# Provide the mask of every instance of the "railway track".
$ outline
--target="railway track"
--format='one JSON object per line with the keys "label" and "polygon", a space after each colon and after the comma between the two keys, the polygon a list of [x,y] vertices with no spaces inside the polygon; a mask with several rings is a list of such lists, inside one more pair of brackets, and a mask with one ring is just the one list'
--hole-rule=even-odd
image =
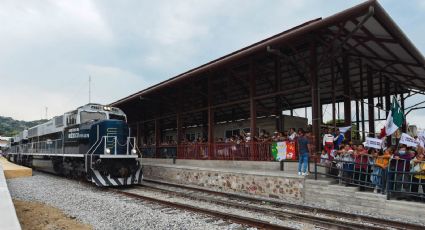
{"label": "railway track", "polygon": [[[423,226],[375,218],[373,217],[335,211],[288,203],[238,195],[179,185],[156,181],[145,180],[143,186],[136,188],[118,189],[114,189],[115,192],[135,198],[147,200],[180,209],[183,209],[205,214],[219,218],[229,220],[233,222],[266,229],[293,229],[293,227],[273,223],[257,218],[253,218],[194,205],[189,202],[180,202],[171,200],[166,198],[178,198],[207,203],[219,206],[248,211],[259,216],[267,216],[276,218],[282,222],[296,222],[303,225],[308,224],[309,228],[322,229],[401,229],[424,229]],[[161,196],[152,195],[152,192],[164,194]],[[146,195],[146,191],[151,192],[151,194]]]}
{"label": "railway track", "polygon": [[[205,214],[220,219],[228,220],[232,222],[263,229],[294,229],[294,227],[284,226],[257,218],[253,218],[222,211],[214,210],[207,208],[171,200],[164,199],[164,195],[169,198],[173,198],[177,197],[197,202],[203,202],[216,205],[234,208],[240,210],[245,210],[262,215],[272,216],[284,222],[289,221],[309,224],[309,229],[419,229],[425,229],[424,226],[361,215],[330,210],[266,199],[256,198],[256,197],[232,194],[195,187],[150,180],[145,179],[142,185],[134,187],[116,188],[109,188],[113,192],[137,199],[141,199],[171,207]],[[143,194],[147,191],[163,194],[162,198]],[[48,171],[37,169],[36,171],[56,176],[58,175]]]}

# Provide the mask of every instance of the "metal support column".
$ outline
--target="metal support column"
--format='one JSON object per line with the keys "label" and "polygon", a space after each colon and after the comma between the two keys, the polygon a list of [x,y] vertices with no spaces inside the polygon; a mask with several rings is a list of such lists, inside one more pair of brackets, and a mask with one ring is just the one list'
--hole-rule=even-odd
{"label": "metal support column", "polygon": [[356,109],[356,130],[357,128],[356,133],[356,139],[359,140],[360,140],[360,134],[359,130],[360,122],[359,105],[359,101],[357,100],[355,101]]}
{"label": "metal support column", "polygon": [[[181,150],[180,146],[182,138],[182,126],[181,115],[179,111],[176,115],[176,149],[176,153],[177,157],[180,157],[183,153],[181,152],[182,148]],[[176,106],[180,106],[180,103],[179,105]]]}
{"label": "metal support column", "polygon": [[254,98],[256,94],[256,80],[254,70],[253,62],[251,62],[250,67],[250,77],[249,81],[250,85],[249,95],[250,103],[250,125],[251,149],[250,154],[251,152],[251,158],[255,159],[256,155],[255,146],[256,126],[256,119],[257,115],[256,110],[256,102]]}
{"label": "metal support column", "polygon": [[313,42],[310,46],[310,67],[309,67],[311,87],[312,99],[312,132],[314,140],[315,153],[314,154],[321,151],[320,132],[320,112],[319,108],[321,104],[320,102],[319,85],[318,77],[317,72],[318,72],[317,67],[317,57],[316,46]]}
{"label": "metal support column", "polygon": [[[140,124],[138,121],[136,124],[136,136],[135,134],[136,140],[136,145],[140,143]],[[134,136],[134,134],[131,135]]]}
{"label": "metal support column", "polygon": [[155,157],[159,157],[160,153],[159,149],[160,145],[161,138],[160,129],[160,124],[158,119],[155,119]]}
{"label": "metal support column", "polygon": [[333,127],[336,128],[336,103],[335,86],[335,77],[334,66],[334,62],[332,59],[331,64],[331,82],[332,100],[332,113]]}
{"label": "metal support column", "polygon": [[365,116],[364,99],[364,85],[363,70],[363,66],[362,61],[361,59],[359,64],[360,72],[360,100],[361,118],[361,123],[362,137],[362,141],[365,141]]}
{"label": "metal support column", "polygon": [[[282,126],[282,101],[280,96],[278,94],[275,98],[275,116],[276,114],[275,123],[275,130],[281,132]],[[275,86],[274,90],[276,93],[281,91],[281,67],[280,58],[281,57],[277,56],[275,58]]]}
{"label": "metal support column", "polygon": [[[405,100],[404,93],[401,93],[400,96],[400,103],[401,109],[403,112],[404,114],[405,108]],[[407,132],[407,128],[406,119],[404,119],[404,121],[402,125],[401,130],[404,134],[405,133]]]}
{"label": "metal support column", "polygon": [[[352,125],[351,114],[351,91],[349,71],[349,64],[348,57],[344,55],[343,57],[342,64],[342,74],[344,98],[344,122],[345,126],[349,126]],[[351,140],[351,132],[346,132],[345,136],[347,140]]]}
{"label": "metal support column", "polygon": [[375,137],[375,119],[374,112],[375,112],[374,108],[374,104],[373,85],[373,75],[372,71],[368,65],[367,68],[367,80],[368,100],[368,114],[369,132],[369,136],[371,137]]}
{"label": "metal support column", "polygon": [[210,160],[213,159],[214,149],[214,112],[211,106],[212,106],[212,97],[213,99],[212,90],[212,81],[211,76],[212,75],[208,76],[208,157]]}
{"label": "metal support column", "polygon": [[[387,78],[385,78],[385,101],[386,117],[388,117],[389,112],[391,108],[391,96],[389,92],[390,92],[390,85],[391,83],[389,79]],[[387,138],[387,146],[391,146],[391,137]]]}
{"label": "metal support column", "polygon": [[386,91],[385,98],[385,103],[386,115],[387,117],[391,108],[391,99],[390,95],[391,96],[389,92],[390,92],[390,85],[391,83],[387,77],[385,80],[385,93]]}

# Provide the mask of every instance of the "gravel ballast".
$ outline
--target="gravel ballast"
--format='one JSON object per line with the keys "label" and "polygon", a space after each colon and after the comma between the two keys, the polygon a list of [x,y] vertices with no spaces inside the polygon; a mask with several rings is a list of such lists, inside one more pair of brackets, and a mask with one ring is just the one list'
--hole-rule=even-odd
{"label": "gravel ballast", "polygon": [[244,229],[242,225],[227,222],[213,218],[186,211],[174,209],[151,203],[124,197],[87,184],[42,173],[35,173],[33,177],[20,178],[8,180],[8,184],[11,195],[15,199],[30,201],[36,201],[44,203],[60,209],[66,214],[94,227],[96,229]]}

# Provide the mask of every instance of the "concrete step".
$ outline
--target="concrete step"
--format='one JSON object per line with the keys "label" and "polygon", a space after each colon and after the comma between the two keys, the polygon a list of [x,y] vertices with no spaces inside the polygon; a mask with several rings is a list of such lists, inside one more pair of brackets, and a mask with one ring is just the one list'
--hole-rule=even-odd
{"label": "concrete step", "polygon": [[357,191],[359,192],[355,192],[354,196],[360,199],[364,199],[381,200],[383,201],[386,200],[386,196],[385,194],[369,192],[367,191]]}
{"label": "concrete step", "polygon": [[346,194],[355,195],[352,193],[359,191],[359,188],[357,187],[345,187],[345,185],[331,184],[325,185],[307,184],[306,182],[304,190],[305,189],[307,191],[320,191],[326,193],[338,195],[336,194]]}
{"label": "concrete step", "polygon": [[368,209],[366,210],[373,209],[383,209],[387,206],[385,206],[385,202],[378,200],[373,201],[364,199],[359,199],[354,197],[346,196],[341,196],[337,197],[333,195],[327,195],[319,194],[315,196],[309,196],[305,197],[305,201],[310,203],[323,204],[330,207],[334,206],[339,207],[349,207],[354,206],[359,207],[363,207],[365,208],[362,210]]}
{"label": "concrete step", "polygon": [[310,185],[319,185],[326,186],[337,182],[333,181],[335,180],[329,179],[322,179],[322,178],[317,180],[313,179],[306,179],[305,182],[306,186],[307,184]]}
{"label": "concrete step", "polygon": [[342,201],[342,202],[347,199],[351,199],[354,195],[354,193],[346,193],[335,191],[328,191],[310,190],[306,190],[305,193],[305,199],[314,200],[335,200]]}
{"label": "concrete step", "polygon": [[347,193],[359,191],[359,187],[354,187],[342,185],[336,184],[331,184],[333,185],[328,185],[327,189],[334,191],[347,192]]}

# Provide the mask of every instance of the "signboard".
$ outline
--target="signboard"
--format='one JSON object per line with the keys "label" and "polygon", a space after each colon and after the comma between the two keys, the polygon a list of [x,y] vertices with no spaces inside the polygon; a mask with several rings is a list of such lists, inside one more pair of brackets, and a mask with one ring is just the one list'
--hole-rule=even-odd
{"label": "signboard", "polygon": [[404,144],[408,146],[409,147],[417,147],[418,144],[416,140],[412,137],[405,133],[402,133],[399,143],[402,144]]}
{"label": "signboard", "polygon": [[281,142],[273,142],[272,145],[272,154],[274,158],[276,161],[289,160],[296,160],[296,153],[295,142],[285,141]]}
{"label": "signboard", "polygon": [[383,148],[382,147],[382,140],[377,138],[367,137],[366,138],[365,147],[379,149]]}
{"label": "signboard", "polygon": [[88,129],[80,128],[79,125],[75,125],[74,127],[65,128],[64,133],[64,138],[65,142],[77,142],[83,140],[88,140],[89,138],[89,133],[90,129]]}
{"label": "signboard", "polygon": [[425,131],[419,131],[418,134],[418,142],[419,142],[418,144],[422,147],[424,147],[425,145]]}

